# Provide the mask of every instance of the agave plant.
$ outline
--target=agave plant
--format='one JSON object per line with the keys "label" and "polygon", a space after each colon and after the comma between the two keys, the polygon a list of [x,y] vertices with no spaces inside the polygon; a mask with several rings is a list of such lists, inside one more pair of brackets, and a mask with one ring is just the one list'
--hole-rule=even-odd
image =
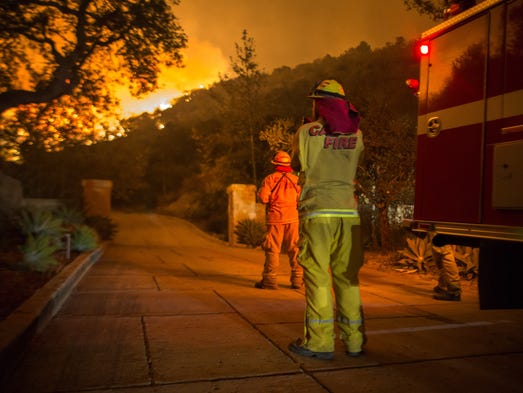
{"label": "agave plant", "polygon": [[265,226],[261,223],[257,221],[250,219],[245,219],[239,221],[235,228],[234,233],[238,238],[238,242],[242,244],[246,244],[252,248],[255,248],[261,245],[264,240],[266,234],[266,230]]}
{"label": "agave plant", "polygon": [[52,267],[58,264],[58,262],[53,255],[58,249],[50,236],[45,234],[39,234],[35,236],[29,234],[26,239],[26,241],[20,248],[23,255],[23,258],[21,263],[23,267],[33,271],[43,272],[47,271]]}
{"label": "agave plant", "polygon": [[36,208],[22,208],[19,213],[18,223],[23,234],[27,236],[31,235],[33,236],[46,235],[54,239],[59,239],[63,233],[62,220],[54,216],[51,210]]}
{"label": "agave plant", "polygon": [[84,215],[80,210],[64,206],[60,206],[54,213],[55,217],[61,220],[63,228],[67,231],[70,232],[74,230],[74,228],[84,223],[85,219]]}
{"label": "agave plant", "polygon": [[74,231],[71,235],[71,249],[77,251],[83,252],[92,250],[96,248],[98,244],[98,235],[96,231],[92,228],[86,225],[79,225]]}
{"label": "agave plant", "polygon": [[429,265],[432,260],[432,254],[429,238],[422,238],[415,236],[406,238],[407,247],[401,250],[398,250],[400,257],[396,263],[398,266],[398,270],[413,272],[415,271],[422,272],[427,272],[430,266]]}

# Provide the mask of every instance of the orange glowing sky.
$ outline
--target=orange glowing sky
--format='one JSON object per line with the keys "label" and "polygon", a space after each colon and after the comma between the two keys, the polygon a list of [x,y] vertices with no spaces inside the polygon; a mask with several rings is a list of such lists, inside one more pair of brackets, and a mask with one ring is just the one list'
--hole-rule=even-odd
{"label": "orange glowing sky", "polygon": [[126,94],[120,94],[125,115],[136,114],[166,105],[185,91],[207,86],[217,81],[219,74],[231,74],[229,67],[230,57],[235,55],[235,43],[240,43],[243,29],[247,30],[249,36],[255,40],[257,62],[261,70],[269,72],[280,66],[291,66],[311,62],[326,55],[339,56],[348,49],[356,46],[362,41],[366,41],[373,48],[378,48],[400,36],[410,39],[416,38],[435,23],[427,17],[405,9],[402,0],[320,0],[181,0],[180,5],[174,8],[174,12],[188,37],[188,48],[183,51],[185,68],[164,70],[160,79],[160,89],[141,100],[132,99]]}

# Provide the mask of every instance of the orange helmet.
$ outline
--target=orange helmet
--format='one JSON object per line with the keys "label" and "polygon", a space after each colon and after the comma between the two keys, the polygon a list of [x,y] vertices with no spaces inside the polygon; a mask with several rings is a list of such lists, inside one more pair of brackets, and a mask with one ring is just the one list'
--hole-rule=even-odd
{"label": "orange helmet", "polygon": [[291,164],[291,158],[289,154],[283,151],[278,151],[274,156],[271,162],[272,164],[280,166],[290,166]]}
{"label": "orange helmet", "polygon": [[311,94],[307,97],[312,98],[338,98],[345,99],[345,93],[343,88],[340,83],[332,79],[323,80],[316,83]]}

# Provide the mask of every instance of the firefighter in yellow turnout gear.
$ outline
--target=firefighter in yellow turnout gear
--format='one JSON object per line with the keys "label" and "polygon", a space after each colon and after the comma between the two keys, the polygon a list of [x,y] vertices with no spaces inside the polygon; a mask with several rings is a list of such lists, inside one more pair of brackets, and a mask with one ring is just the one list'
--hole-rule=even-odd
{"label": "firefighter in yellow turnout gear", "polygon": [[354,184],[357,167],[363,148],[362,134],[359,128],[359,115],[355,108],[345,100],[345,94],[341,85],[335,80],[324,80],[316,85],[311,96],[313,100],[313,120],[300,127],[295,136],[293,159],[293,167],[300,170],[300,182],[302,189],[299,205],[300,227],[300,251],[298,259],[304,270],[304,280],[306,291],[306,307],[304,327],[304,338],[291,343],[288,348],[299,355],[332,360],[335,346],[335,322],[349,357],[361,354],[364,338],[358,273],[364,261],[357,202],[354,193]]}
{"label": "firefighter in yellow turnout gear", "polygon": [[267,205],[266,221],[267,225],[267,235],[262,247],[265,251],[265,263],[261,281],[255,283],[255,287],[262,289],[278,289],[277,277],[279,262],[279,257],[282,250],[286,249],[291,269],[291,287],[297,290],[303,286],[303,270],[297,262],[299,230],[299,220],[297,206],[300,189],[297,176],[292,173],[290,154],[283,151],[278,151],[271,162],[275,167],[275,171],[264,179],[258,192],[258,197],[261,202]]}

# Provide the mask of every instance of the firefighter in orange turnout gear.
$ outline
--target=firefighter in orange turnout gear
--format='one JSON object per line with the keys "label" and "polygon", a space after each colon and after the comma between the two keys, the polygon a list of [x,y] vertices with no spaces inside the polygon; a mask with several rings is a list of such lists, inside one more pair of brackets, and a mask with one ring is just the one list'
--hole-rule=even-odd
{"label": "firefighter in orange turnout gear", "polygon": [[255,283],[255,288],[266,289],[278,289],[277,276],[279,264],[279,256],[283,248],[287,250],[291,271],[291,286],[295,289],[301,288],[303,284],[303,271],[297,260],[299,232],[299,220],[297,206],[300,190],[298,183],[298,177],[292,173],[290,155],[283,151],[278,151],[271,162],[275,167],[275,171],[264,179],[258,192],[258,197],[261,202],[267,205],[266,221],[267,227],[267,235],[262,247],[265,252],[265,262],[261,281]]}

